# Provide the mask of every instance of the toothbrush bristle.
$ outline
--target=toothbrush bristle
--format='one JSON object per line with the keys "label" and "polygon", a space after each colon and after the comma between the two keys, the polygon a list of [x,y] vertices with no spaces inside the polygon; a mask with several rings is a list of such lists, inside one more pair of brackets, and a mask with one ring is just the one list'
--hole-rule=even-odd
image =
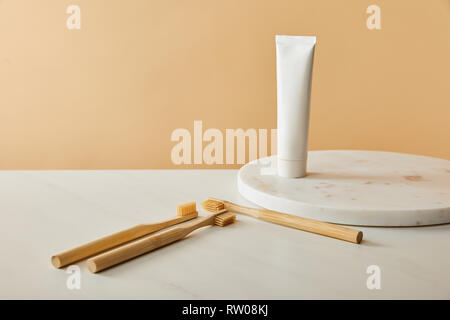
{"label": "toothbrush bristle", "polygon": [[208,199],[201,203],[202,208],[208,211],[213,212],[218,212],[226,208],[223,202],[221,201],[209,198],[210,199]]}
{"label": "toothbrush bristle", "polygon": [[235,222],[236,216],[235,214],[232,214],[228,212],[224,213],[219,215],[215,217],[215,221],[214,222],[216,226],[224,227],[234,222]]}
{"label": "toothbrush bristle", "polygon": [[185,216],[196,212],[196,203],[194,202],[189,202],[177,206],[177,215],[180,216]]}

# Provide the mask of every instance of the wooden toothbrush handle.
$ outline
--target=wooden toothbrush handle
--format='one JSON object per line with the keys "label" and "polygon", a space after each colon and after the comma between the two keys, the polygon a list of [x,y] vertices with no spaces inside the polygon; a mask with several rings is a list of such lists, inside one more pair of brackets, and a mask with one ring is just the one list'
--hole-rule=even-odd
{"label": "wooden toothbrush handle", "polygon": [[361,231],[345,227],[338,225],[292,215],[264,209],[249,208],[235,205],[231,206],[230,207],[227,202],[227,208],[231,211],[243,213],[265,221],[314,233],[350,242],[358,244],[360,243],[363,237],[363,233]]}
{"label": "wooden toothbrush handle", "polygon": [[157,234],[148,236],[95,256],[87,260],[87,266],[90,272],[95,273],[131,259],[179,240],[183,238],[194,230],[204,226],[211,225],[214,220],[209,216],[207,217],[201,218],[185,226],[179,227]]}
{"label": "wooden toothbrush handle", "polygon": [[77,247],[53,256],[52,256],[51,261],[55,268],[60,268],[99,253],[130,241],[173,225],[179,223],[192,219],[198,216],[197,212],[184,216],[178,216],[165,221],[153,224],[143,224],[112,234]]}

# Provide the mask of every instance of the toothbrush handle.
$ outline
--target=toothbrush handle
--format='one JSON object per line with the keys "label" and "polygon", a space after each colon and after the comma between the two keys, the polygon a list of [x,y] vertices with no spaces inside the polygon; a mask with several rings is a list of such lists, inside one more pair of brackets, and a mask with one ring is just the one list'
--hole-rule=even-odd
{"label": "toothbrush handle", "polygon": [[363,235],[362,231],[349,228],[338,225],[292,215],[264,209],[249,208],[241,206],[228,202],[226,202],[226,207],[228,210],[252,216],[252,217],[269,222],[306,231],[342,240],[358,244],[362,241]]}
{"label": "toothbrush handle", "polygon": [[160,230],[173,225],[195,218],[199,215],[197,212],[184,216],[178,216],[159,223],[138,225],[133,227],[104,237],[90,242],[64,252],[52,256],[51,261],[54,267],[60,268],[83,259],[125,243],[143,236]]}
{"label": "toothbrush handle", "polygon": [[181,239],[196,229],[205,226],[214,224],[214,217],[209,216],[207,217],[201,218],[185,226],[174,228],[155,235],[151,235],[137,240],[98,255],[87,260],[87,266],[90,272],[96,273],[108,268],[136,257],[172,243]]}
{"label": "toothbrush handle", "polygon": [[266,210],[268,211],[261,212],[259,219],[269,222],[302,230],[350,242],[358,244],[362,241],[363,235],[362,231],[349,228],[338,225],[315,220],[277,212]]}

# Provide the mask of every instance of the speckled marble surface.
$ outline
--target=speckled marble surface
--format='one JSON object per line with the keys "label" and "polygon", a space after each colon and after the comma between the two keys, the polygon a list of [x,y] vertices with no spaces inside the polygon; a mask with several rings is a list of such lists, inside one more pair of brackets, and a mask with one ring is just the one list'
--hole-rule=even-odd
{"label": "speckled marble surface", "polygon": [[[75,299],[335,299],[450,299],[450,224],[413,228],[381,228],[357,227],[364,232],[364,241],[359,245],[333,239],[240,216],[235,223],[225,228],[204,228],[193,233],[187,239],[143,256],[96,275],[89,274],[83,262],[77,263],[81,270],[81,290],[69,290],[66,285],[69,275],[65,270],[55,270],[50,263],[51,255],[93,239],[140,223],[159,221],[175,215],[177,204],[189,201],[201,201],[209,196],[226,199],[243,205],[252,206],[239,193],[236,186],[237,170],[136,170],[132,171],[0,171],[0,298]],[[368,290],[366,283],[368,279],[367,268],[376,264],[381,270],[381,289]]]}
{"label": "speckled marble surface", "polygon": [[378,226],[416,226],[446,223],[450,222],[450,161],[442,159],[413,155],[387,152],[330,150],[331,151],[309,151],[307,168],[308,174],[305,178],[295,179],[284,178],[276,175],[276,156],[254,161],[241,168],[238,179],[239,190],[244,197],[252,202],[265,208],[329,222],[357,225]]}

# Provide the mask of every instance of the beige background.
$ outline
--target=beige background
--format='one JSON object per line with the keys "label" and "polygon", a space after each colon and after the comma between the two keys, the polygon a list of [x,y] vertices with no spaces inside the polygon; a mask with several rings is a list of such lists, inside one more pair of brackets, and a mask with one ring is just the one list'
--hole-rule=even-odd
{"label": "beige background", "polygon": [[[276,128],[275,34],[317,35],[318,41],[314,68],[310,138],[310,149],[357,149],[382,150],[421,154],[450,159],[450,4],[449,0],[413,1],[348,0],[344,1],[260,0],[129,0],[0,0],[0,169],[50,169],[173,168],[170,152],[175,143],[170,141],[171,132],[178,127],[192,129],[194,120],[202,120],[205,128]],[[71,31],[66,28],[66,9],[71,3],[81,6],[82,30]],[[381,6],[381,30],[369,31],[366,26],[366,9],[371,3]]]}

